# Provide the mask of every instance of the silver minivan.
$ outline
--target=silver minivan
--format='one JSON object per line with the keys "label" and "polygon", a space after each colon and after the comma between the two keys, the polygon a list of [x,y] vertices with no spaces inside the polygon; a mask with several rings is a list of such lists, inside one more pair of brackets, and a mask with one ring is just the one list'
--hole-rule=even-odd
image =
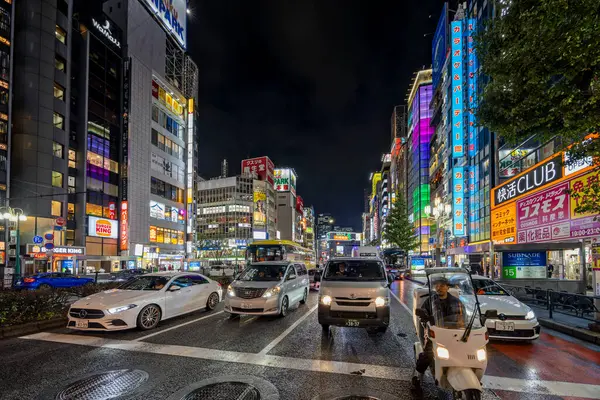
{"label": "silver minivan", "polygon": [[254,263],[248,266],[241,275],[229,285],[225,299],[225,312],[234,317],[241,314],[256,315],[278,315],[283,316],[287,315],[289,308],[297,303],[305,304],[309,293],[309,276],[305,265],[297,262],[277,261]]}
{"label": "silver minivan", "polygon": [[324,332],[328,332],[330,326],[355,327],[363,327],[385,332],[389,326],[390,314],[390,300],[389,287],[393,281],[387,274],[382,260],[376,257],[354,257],[350,258],[336,258],[329,261],[326,266],[320,279],[318,314],[318,321],[322,326]]}

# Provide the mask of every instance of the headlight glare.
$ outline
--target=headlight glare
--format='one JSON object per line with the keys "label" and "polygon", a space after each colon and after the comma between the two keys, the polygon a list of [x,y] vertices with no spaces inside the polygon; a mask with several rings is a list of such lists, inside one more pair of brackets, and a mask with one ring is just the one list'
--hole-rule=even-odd
{"label": "headlight glare", "polygon": [[229,297],[235,297],[235,293],[233,288],[230,284],[227,288],[227,293]]}
{"label": "headlight glare", "polygon": [[449,350],[444,347],[438,346],[436,351],[438,359],[447,360],[449,359]]}
{"label": "headlight glare", "polygon": [[531,320],[535,318],[535,313],[531,310],[526,314],[525,319],[527,320]]}
{"label": "headlight glare", "polygon": [[482,349],[477,350],[476,356],[477,354],[477,360],[481,362],[486,360],[487,356],[486,351],[483,347]]}
{"label": "headlight glare", "polygon": [[327,306],[331,305],[332,300],[331,296],[327,295],[325,295],[321,297],[321,300],[322,304],[327,305]]}
{"label": "headlight glare", "polygon": [[266,290],[262,297],[265,298],[270,298],[270,297],[278,295],[280,293],[281,289],[279,286],[276,286],[267,290]]}
{"label": "headlight glare", "polygon": [[116,314],[136,307],[138,306],[134,304],[130,304],[130,305],[116,307],[106,310],[111,314]]}
{"label": "headlight glare", "polygon": [[377,307],[382,307],[388,304],[388,299],[383,297],[377,297],[375,301],[376,308]]}

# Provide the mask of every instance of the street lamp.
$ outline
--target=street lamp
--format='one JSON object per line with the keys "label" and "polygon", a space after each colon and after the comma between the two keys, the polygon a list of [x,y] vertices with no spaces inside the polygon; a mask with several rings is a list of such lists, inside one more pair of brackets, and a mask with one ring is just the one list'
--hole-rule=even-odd
{"label": "street lamp", "polygon": [[[437,228],[439,230],[442,223],[445,219],[451,215],[452,211],[452,206],[449,204],[444,204],[439,196],[434,199],[434,206],[432,210],[429,205],[425,207],[425,211],[428,215],[431,211],[431,213],[436,222]],[[438,242],[436,246],[436,250],[435,254],[436,260],[436,265],[441,265],[441,248],[442,244]],[[441,228],[444,229],[444,227]]]}
{"label": "street lamp", "polygon": [[16,259],[15,272],[14,276],[19,277],[21,272],[20,265],[20,221],[26,221],[27,217],[22,209],[18,208],[12,208],[8,206],[0,207],[0,220],[4,220],[9,221],[16,222]]}

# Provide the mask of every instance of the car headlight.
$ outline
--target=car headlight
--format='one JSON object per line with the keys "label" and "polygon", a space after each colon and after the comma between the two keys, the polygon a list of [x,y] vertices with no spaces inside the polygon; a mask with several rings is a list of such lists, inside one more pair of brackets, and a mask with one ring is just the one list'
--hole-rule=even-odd
{"label": "car headlight", "polygon": [[109,314],[116,314],[136,307],[138,306],[134,304],[130,304],[130,305],[123,306],[112,308],[107,310]]}
{"label": "car headlight", "polygon": [[227,288],[227,293],[229,297],[235,297],[235,293],[233,288],[230,284]]}
{"label": "car headlight", "polygon": [[476,356],[477,354],[477,360],[481,362],[486,360],[487,356],[486,351],[483,347],[482,349],[477,350]]}
{"label": "car headlight", "polygon": [[331,296],[327,295],[325,295],[321,297],[321,303],[327,306],[331,305],[332,301],[332,300]]}
{"label": "car headlight", "polygon": [[535,318],[535,313],[531,310],[526,314],[525,319],[527,320],[531,320]]}
{"label": "car headlight", "polygon": [[267,290],[266,290],[262,297],[265,298],[269,298],[275,296],[277,296],[280,292],[282,287],[276,286]]}
{"label": "car headlight", "polygon": [[389,304],[389,298],[379,297],[377,297],[375,301],[376,308],[377,307],[382,307],[388,304]]}
{"label": "car headlight", "polygon": [[449,350],[444,347],[438,346],[436,351],[438,359],[447,360],[449,359]]}

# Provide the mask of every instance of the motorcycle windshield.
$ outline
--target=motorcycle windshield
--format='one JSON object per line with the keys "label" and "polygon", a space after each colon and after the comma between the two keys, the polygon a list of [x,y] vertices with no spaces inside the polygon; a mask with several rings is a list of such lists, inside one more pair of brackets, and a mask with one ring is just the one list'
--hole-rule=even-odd
{"label": "motorcycle windshield", "polygon": [[[430,311],[434,321],[434,325],[441,328],[462,330],[466,329],[473,319],[473,328],[480,328],[481,324],[479,310],[471,280],[469,275],[465,273],[442,273],[429,275],[429,286],[430,290],[429,305]],[[477,313],[474,319],[473,318],[473,313]]]}

